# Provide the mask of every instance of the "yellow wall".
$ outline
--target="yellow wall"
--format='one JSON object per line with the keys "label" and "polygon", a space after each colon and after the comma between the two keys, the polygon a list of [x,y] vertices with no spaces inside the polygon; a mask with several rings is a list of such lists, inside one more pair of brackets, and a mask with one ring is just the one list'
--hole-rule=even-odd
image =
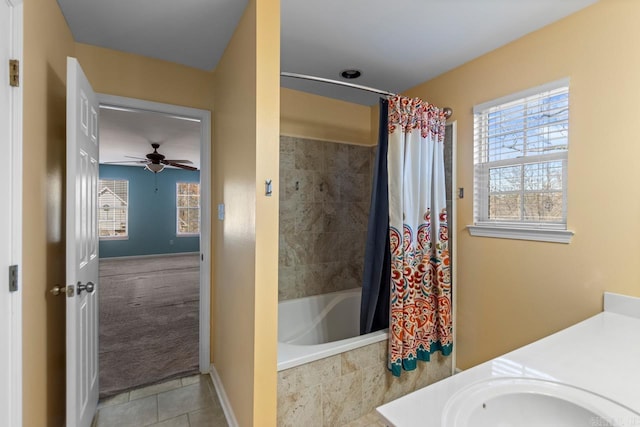
{"label": "yellow wall", "polygon": [[[601,310],[603,290],[640,296],[640,199],[638,195],[640,146],[634,137],[640,131],[637,116],[640,87],[640,27],[637,22],[640,12],[640,2],[621,0],[602,0],[589,8],[494,51],[407,92],[411,96],[419,96],[437,105],[452,107],[458,124],[458,186],[465,187],[466,198],[458,201],[458,307],[458,367],[467,368],[577,322]],[[537,242],[471,237],[464,227],[473,222],[473,126],[472,107],[476,104],[557,79],[570,76],[570,141],[568,171],[568,228],[576,232],[569,245]]]}
{"label": "yellow wall", "polygon": [[281,134],[289,136],[366,145],[371,145],[370,134],[371,126],[370,111],[369,107],[294,90],[281,88],[281,115],[280,120]]}
{"label": "yellow wall", "polygon": [[[216,328],[214,354],[215,364],[240,426],[276,424],[277,289],[278,175],[279,0],[251,0],[216,70],[214,121],[214,168],[213,175],[214,203],[225,203],[225,221],[216,221],[214,232],[216,300],[214,324]],[[264,178],[273,179],[275,195],[267,199],[264,195]]]}
{"label": "yellow wall", "polygon": [[[253,426],[275,426],[277,415],[277,337],[278,271],[279,195],[280,78],[280,0],[257,1],[256,20],[257,57],[256,64],[257,79],[256,92],[256,171],[255,192],[257,200],[256,211],[256,260],[255,291],[254,344],[253,352],[254,364],[253,389],[254,393],[253,412]],[[271,197],[265,197],[265,179],[272,179],[274,191]]]}
{"label": "yellow wall", "polygon": [[27,427],[62,426],[65,418],[65,298],[51,296],[47,291],[56,284],[65,284],[64,181],[65,177],[66,56],[74,54],[74,41],[56,2],[49,0],[29,0],[24,2],[24,62],[23,66],[24,104],[23,149],[24,153],[23,198],[23,311],[23,425]]}
{"label": "yellow wall", "polygon": [[214,73],[204,71],[165,61],[85,44],[76,43],[76,56],[84,71],[96,92],[114,95],[208,110],[212,110],[213,100]]}

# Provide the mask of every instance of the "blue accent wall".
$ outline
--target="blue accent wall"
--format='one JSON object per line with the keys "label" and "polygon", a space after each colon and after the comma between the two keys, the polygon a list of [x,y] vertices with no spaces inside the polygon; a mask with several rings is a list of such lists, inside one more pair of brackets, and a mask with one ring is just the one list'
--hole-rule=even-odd
{"label": "blue accent wall", "polygon": [[166,168],[156,175],[140,166],[99,165],[99,175],[101,179],[120,179],[129,180],[128,240],[99,240],[99,254],[101,258],[191,252],[199,252],[199,237],[177,237],[176,232],[176,182],[200,182],[200,172]]}

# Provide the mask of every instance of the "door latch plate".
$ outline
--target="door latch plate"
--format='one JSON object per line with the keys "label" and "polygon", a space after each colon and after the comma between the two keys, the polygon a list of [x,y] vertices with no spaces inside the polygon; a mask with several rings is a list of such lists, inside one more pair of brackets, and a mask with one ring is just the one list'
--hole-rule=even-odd
{"label": "door latch plate", "polygon": [[18,290],[18,266],[16,265],[12,265],[10,266],[9,267],[9,292],[17,292]]}

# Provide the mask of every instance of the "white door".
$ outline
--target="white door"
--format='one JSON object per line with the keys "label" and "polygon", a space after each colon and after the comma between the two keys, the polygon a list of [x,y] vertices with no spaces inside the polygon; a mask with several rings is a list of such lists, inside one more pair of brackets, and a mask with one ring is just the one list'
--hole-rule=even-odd
{"label": "white door", "polygon": [[[10,154],[11,147],[10,118],[10,87],[8,83],[8,63],[10,52],[10,7],[4,0],[0,0],[0,66],[0,157],[7,158]],[[0,239],[0,362],[0,366],[6,366],[11,367],[11,351],[12,347],[11,330],[12,313],[11,306],[11,295],[9,291],[8,275],[3,274],[8,270],[11,260],[11,239]],[[0,413],[4,414],[11,413],[11,374],[10,369],[0,369]],[[0,209],[0,234],[8,237],[11,233],[11,213],[9,209]],[[7,200],[10,196],[10,185],[0,185],[0,200]],[[0,181],[11,180],[9,168],[0,168]]]}
{"label": "white door", "polygon": [[0,0],[0,156],[4,161],[0,171],[0,199],[4,205],[0,211],[0,404],[0,425],[15,427],[21,426],[22,413],[21,408],[21,315],[20,282],[15,282],[19,287],[10,290],[9,270],[11,265],[16,265],[20,263],[21,221],[21,181],[18,177],[21,173],[21,142],[20,137],[21,125],[18,121],[20,106],[19,97],[21,93],[19,87],[11,87],[9,83],[9,60],[19,56],[20,45],[19,38],[21,30],[21,4],[14,1]]}
{"label": "white door", "polygon": [[67,392],[66,406],[67,427],[89,427],[97,407],[98,397],[98,297],[99,290],[98,273],[97,197],[98,175],[98,118],[99,106],[96,96],[76,59],[67,58],[67,167],[66,190],[66,273],[67,282],[66,315],[67,362],[66,366]]}

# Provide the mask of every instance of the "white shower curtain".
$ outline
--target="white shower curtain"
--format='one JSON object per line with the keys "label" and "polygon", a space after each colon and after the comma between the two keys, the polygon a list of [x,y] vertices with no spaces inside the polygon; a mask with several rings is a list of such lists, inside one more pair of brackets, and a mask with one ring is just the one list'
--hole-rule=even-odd
{"label": "white shower curtain", "polygon": [[388,129],[389,133],[388,159],[389,193],[389,228],[391,257],[390,354],[389,367],[394,375],[399,376],[402,370],[414,370],[418,359],[428,361],[433,351],[440,351],[445,355],[451,354],[452,348],[451,283],[450,276],[443,145],[444,141],[445,117],[442,110],[417,98],[413,99],[397,96],[389,99]]}

